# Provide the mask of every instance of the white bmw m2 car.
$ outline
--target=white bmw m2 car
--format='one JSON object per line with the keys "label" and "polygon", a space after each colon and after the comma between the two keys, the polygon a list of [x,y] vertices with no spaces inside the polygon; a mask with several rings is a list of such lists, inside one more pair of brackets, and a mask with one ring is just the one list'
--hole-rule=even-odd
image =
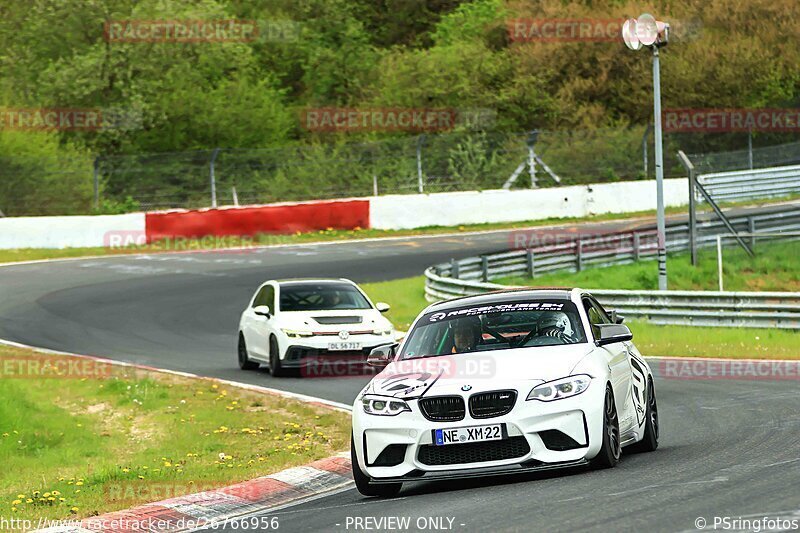
{"label": "white bmw m2 car", "polygon": [[381,314],[389,310],[389,305],[379,302],[374,304],[354,282],[346,279],[289,279],[267,281],[257,289],[240,318],[238,342],[238,360],[240,368],[247,370],[258,368],[261,363],[267,364],[273,376],[280,377],[293,370],[306,369],[319,369],[331,361],[346,362],[357,359],[362,365],[365,357],[374,347],[395,341],[395,331],[391,323]]}
{"label": "white bmw m2 car", "polygon": [[386,367],[360,392],[353,407],[352,468],[358,491],[369,496],[395,496],[404,482],[474,477],[589,464],[600,469],[617,465],[623,447],[649,452],[658,448],[658,414],[653,376],[648,365],[632,342],[632,334],[615,312],[608,313],[588,292],[578,289],[529,289],[497,292],[436,303],[422,311],[401,345],[390,344],[374,349],[367,360],[373,365]]}

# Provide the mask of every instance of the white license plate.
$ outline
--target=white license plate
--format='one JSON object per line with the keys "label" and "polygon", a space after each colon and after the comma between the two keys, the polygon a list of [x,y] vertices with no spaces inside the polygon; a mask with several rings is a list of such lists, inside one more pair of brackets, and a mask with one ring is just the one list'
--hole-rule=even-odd
{"label": "white license plate", "polygon": [[485,441],[500,440],[504,438],[503,424],[493,424],[495,425],[477,426],[460,428],[438,429],[434,430],[434,444],[439,445],[459,444]]}
{"label": "white license plate", "polygon": [[333,342],[328,344],[328,351],[342,351],[361,350],[362,344],[358,342]]}

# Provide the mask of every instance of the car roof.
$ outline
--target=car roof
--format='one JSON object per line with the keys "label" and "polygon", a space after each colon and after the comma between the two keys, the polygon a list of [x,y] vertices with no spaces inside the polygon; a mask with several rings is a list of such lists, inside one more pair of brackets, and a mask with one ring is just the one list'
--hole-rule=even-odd
{"label": "car roof", "polygon": [[500,302],[505,302],[528,301],[532,299],[555,300],[561,299],[566,300],[571,300],[573,289],[561,287],[538,287],[536,288],[520,288],[499,290],[477,295],[467,296],[435,303],[428,307],[428,311],[437,310],[444,310],[462,307],[472,305],[485,305]]}
{"label": "car roof", "polygon": [[354,285],[354,283],[350,280],[342,278],[329,278],[325,279],[317,278],[287,278],[272,280],[280,285],[304,284],[309,283],[324,284],[328,283],[333,284],[340,284],[344,283]]}

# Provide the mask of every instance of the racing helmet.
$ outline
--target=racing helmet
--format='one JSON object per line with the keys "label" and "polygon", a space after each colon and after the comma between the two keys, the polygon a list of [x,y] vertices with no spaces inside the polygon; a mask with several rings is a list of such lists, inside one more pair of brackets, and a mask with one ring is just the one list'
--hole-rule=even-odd
{"label": "racing helmet", "polygon": [[558,311],[546,311],[538,318],[538,328],[540,333],[545,331],[557,329],[563,334],[570,337],[573,333],[571,322],[565,313]]}
{"label": "racing helmet", "polygon": [[482,324],[479,318],[474,316],[472,317],[462,317],[454,320],[449,324],[454,336],[457,331],[460,332],[467,331],[469,334],[471,339],[471,343],[474,348],[480,342],[482,335]]}

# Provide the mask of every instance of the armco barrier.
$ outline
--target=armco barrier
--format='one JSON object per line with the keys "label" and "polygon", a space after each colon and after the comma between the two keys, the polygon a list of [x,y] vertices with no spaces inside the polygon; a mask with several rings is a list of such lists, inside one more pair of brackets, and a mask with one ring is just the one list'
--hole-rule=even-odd
{"label": "armco barrier", "polygon": [[[584,268],[625,264],[638,260],[654,259],[656,254],[655,238],[651,229],[640,232],[600,236],[531,249],[515,250],[468,258],[432,266],[425,271],[425,291],[427,300],[432,301],[518,287],[493,283],[489,280],[521,275],[533,276],[556,271],[578,271]],[[764,327],[800,330],[800,293],[760,292],[650,291],[610,290],[592,290],[601,303],[628,316],[647,319],[658,324],[677,324],[691,326]],[[744,230],[755,227],[764,232],[797,231],[800,227],[800,209],[790,206],[773,212],[731,218],[734,228]],[[687,249],[687,224],[673,224],[667,231],[667,247],[670,252]],[[698,246],[710,246],[715,243],[714,234],[727,232],[717,220],[705,220],[699,226]],[[751,240],[751,244],[774,238],[759,237]]]}
{"label": "armco barrier", "polygon": [[[774,328],[800,330],[800,293],[764,292],[675,291],[594,290],[590,292],[607,308],[619,311],[621,315],[632,318],[646,319],[656,324],[669,324],[691,326]],[[436,274],[432,266],[425,271],[425,293],[428,301],[434,301],[522,287],[456,279]]]}
{"label": "armco barrier", "polygon": [[147,242],[165,238],[215,236],[247,236],[262,233],[288,233],[314,231],[328,228],[341,229],[365,228],[369,226],[370,205],[368,200],[336,200],[330,201],[309,202],[245,207],[234,207],[199,210],[181,210],[162,212],[147,213],[146,220]]}
{"label": "armco barrier", "polygon": [[[736,201],[785,196],[795,194],[800,194],[800,165],[756,169],[728,172],[702,174],[697,177],[698,181],[716,201]],[[701,196],[697,199],[702,201]]]}

